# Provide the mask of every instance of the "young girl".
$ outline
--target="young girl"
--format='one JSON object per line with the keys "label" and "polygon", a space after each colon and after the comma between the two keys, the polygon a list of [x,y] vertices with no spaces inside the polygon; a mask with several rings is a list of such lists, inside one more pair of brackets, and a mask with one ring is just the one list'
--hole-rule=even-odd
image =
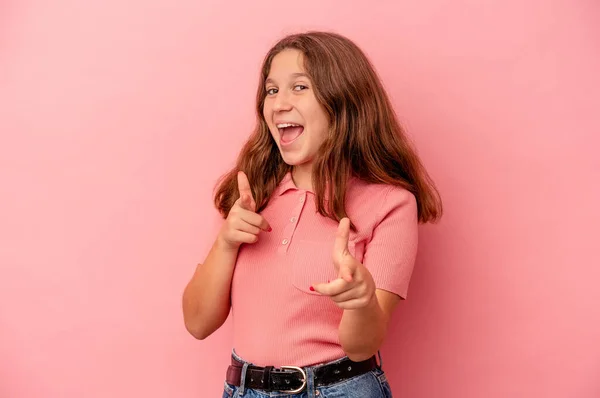
{"label": "young girl", "polygon": [[257,94],[257,127],[239,155],[236,167],[223,177],[215,195],[215,205],[225,219],[208,256],[197,268],[183,295],[183,309],[186,329],[198,339],[205,339],[222,325],[232,310],[234,337],[231,364],[225,373],[225,397],[353,397],[362,398],[391,397],[390,387],[376,355],[385,338],[390,317],[398,302],[406,297],[417,250],[417,225],[437,220],[443,212],[439,195],[397,120],[389,100],[369,60],[353,42],[335,33],[312,32],[285,37],[269,51],[264,61]]}

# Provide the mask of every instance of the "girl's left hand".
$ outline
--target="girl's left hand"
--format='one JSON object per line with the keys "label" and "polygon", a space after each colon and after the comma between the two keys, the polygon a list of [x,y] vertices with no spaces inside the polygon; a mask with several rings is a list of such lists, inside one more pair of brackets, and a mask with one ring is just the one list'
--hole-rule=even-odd
{"label": "girl's left hand", "polygon": [[350,220],[344,217],[339,224],[334,245],[333,254],[333,260],[334,266],[338,274],[338,278],[327,283],[321,283],[311,286],[311,289],[323,295],[328,297],[335,302],[337,306],[343,309],[357,309],[369,306],[376,297],[375,294],[376,287],[371,274],[365,266],[351,255],[348,249],[348,244],[350,229]]}

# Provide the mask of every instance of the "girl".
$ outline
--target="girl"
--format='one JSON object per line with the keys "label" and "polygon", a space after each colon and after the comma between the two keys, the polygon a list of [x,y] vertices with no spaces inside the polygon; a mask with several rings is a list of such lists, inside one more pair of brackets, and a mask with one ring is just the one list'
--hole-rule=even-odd
{"label": "girl", "polygon": [[257,128],[241,151],[235,168],[222,178],[215,195],[215,204],[225,220],[206,259],[197,268],[183,294],[184,325],[195,338],[204,339],[220,327],[232,310],[234,335],[231,365],[226,371],[223,397],[358,397],[362,398],[391,397],[390,387],[375,355],[384,341],[389,319],[398,302],[406,297],[417,250],[417,225],[439,219],[443,211],[438,192],[398,123],[386,93],[367,57],[353,42],[335,33],[313,32],[285,37],[267,53],[262,68],[256,102]]}

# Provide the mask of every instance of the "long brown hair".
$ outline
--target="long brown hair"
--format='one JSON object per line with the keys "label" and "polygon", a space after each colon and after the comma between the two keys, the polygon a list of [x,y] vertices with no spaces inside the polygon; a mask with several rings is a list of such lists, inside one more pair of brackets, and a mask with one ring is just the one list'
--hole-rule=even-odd
{"label": "long brown hair", "polygon": [[347,215],[345,209],[345,194],[349,176],[354,176],[368,182],[388,184],[403,187],[415,195],[417,202],[419,223],[438,221],[442,214],[442,203],[438,192],[399,123],[389,99],[372,65],[364,53],[350,40],[336,33],[322,32],[310,32],[290,35],[280,40],[267,54],[263,62],[256,98],[257,124],[255,130],[241,150],[235,167],[221,178],[217,184],[214,198],[215,206],[225,218],[239,195],[237,187],[237,173],[240,169],[248,175],[258,213],[266,207],[272,193],[291,167],[284,162],[263,116],[263,106],[266,93],[265,84],[273,58],[284,49],[296,49],[303,53],[305,71],[312,81],[316,97],[328,116],[330,123],[330,132],[320,149],[312,167],[312,179],[318,211],[322,215],[338,221]]}

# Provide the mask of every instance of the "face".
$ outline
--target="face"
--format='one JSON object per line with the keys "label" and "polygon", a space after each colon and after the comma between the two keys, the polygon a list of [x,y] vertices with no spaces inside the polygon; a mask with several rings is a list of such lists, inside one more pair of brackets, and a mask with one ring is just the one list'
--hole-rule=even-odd
{"label": "face", "polygon": [[281,52],[273,58],[269,75],[265,82],[266,96],[263,109],[263,114],[272,136],[277,144],[284,161],[288,164],[294,166],[310,167],[321,145],[327,137],[329,125],[328,118],[324,110],[315,97],[314,85],[306,74],[303,64],[303,55],[300,51],[293,49],[288,49]]}

